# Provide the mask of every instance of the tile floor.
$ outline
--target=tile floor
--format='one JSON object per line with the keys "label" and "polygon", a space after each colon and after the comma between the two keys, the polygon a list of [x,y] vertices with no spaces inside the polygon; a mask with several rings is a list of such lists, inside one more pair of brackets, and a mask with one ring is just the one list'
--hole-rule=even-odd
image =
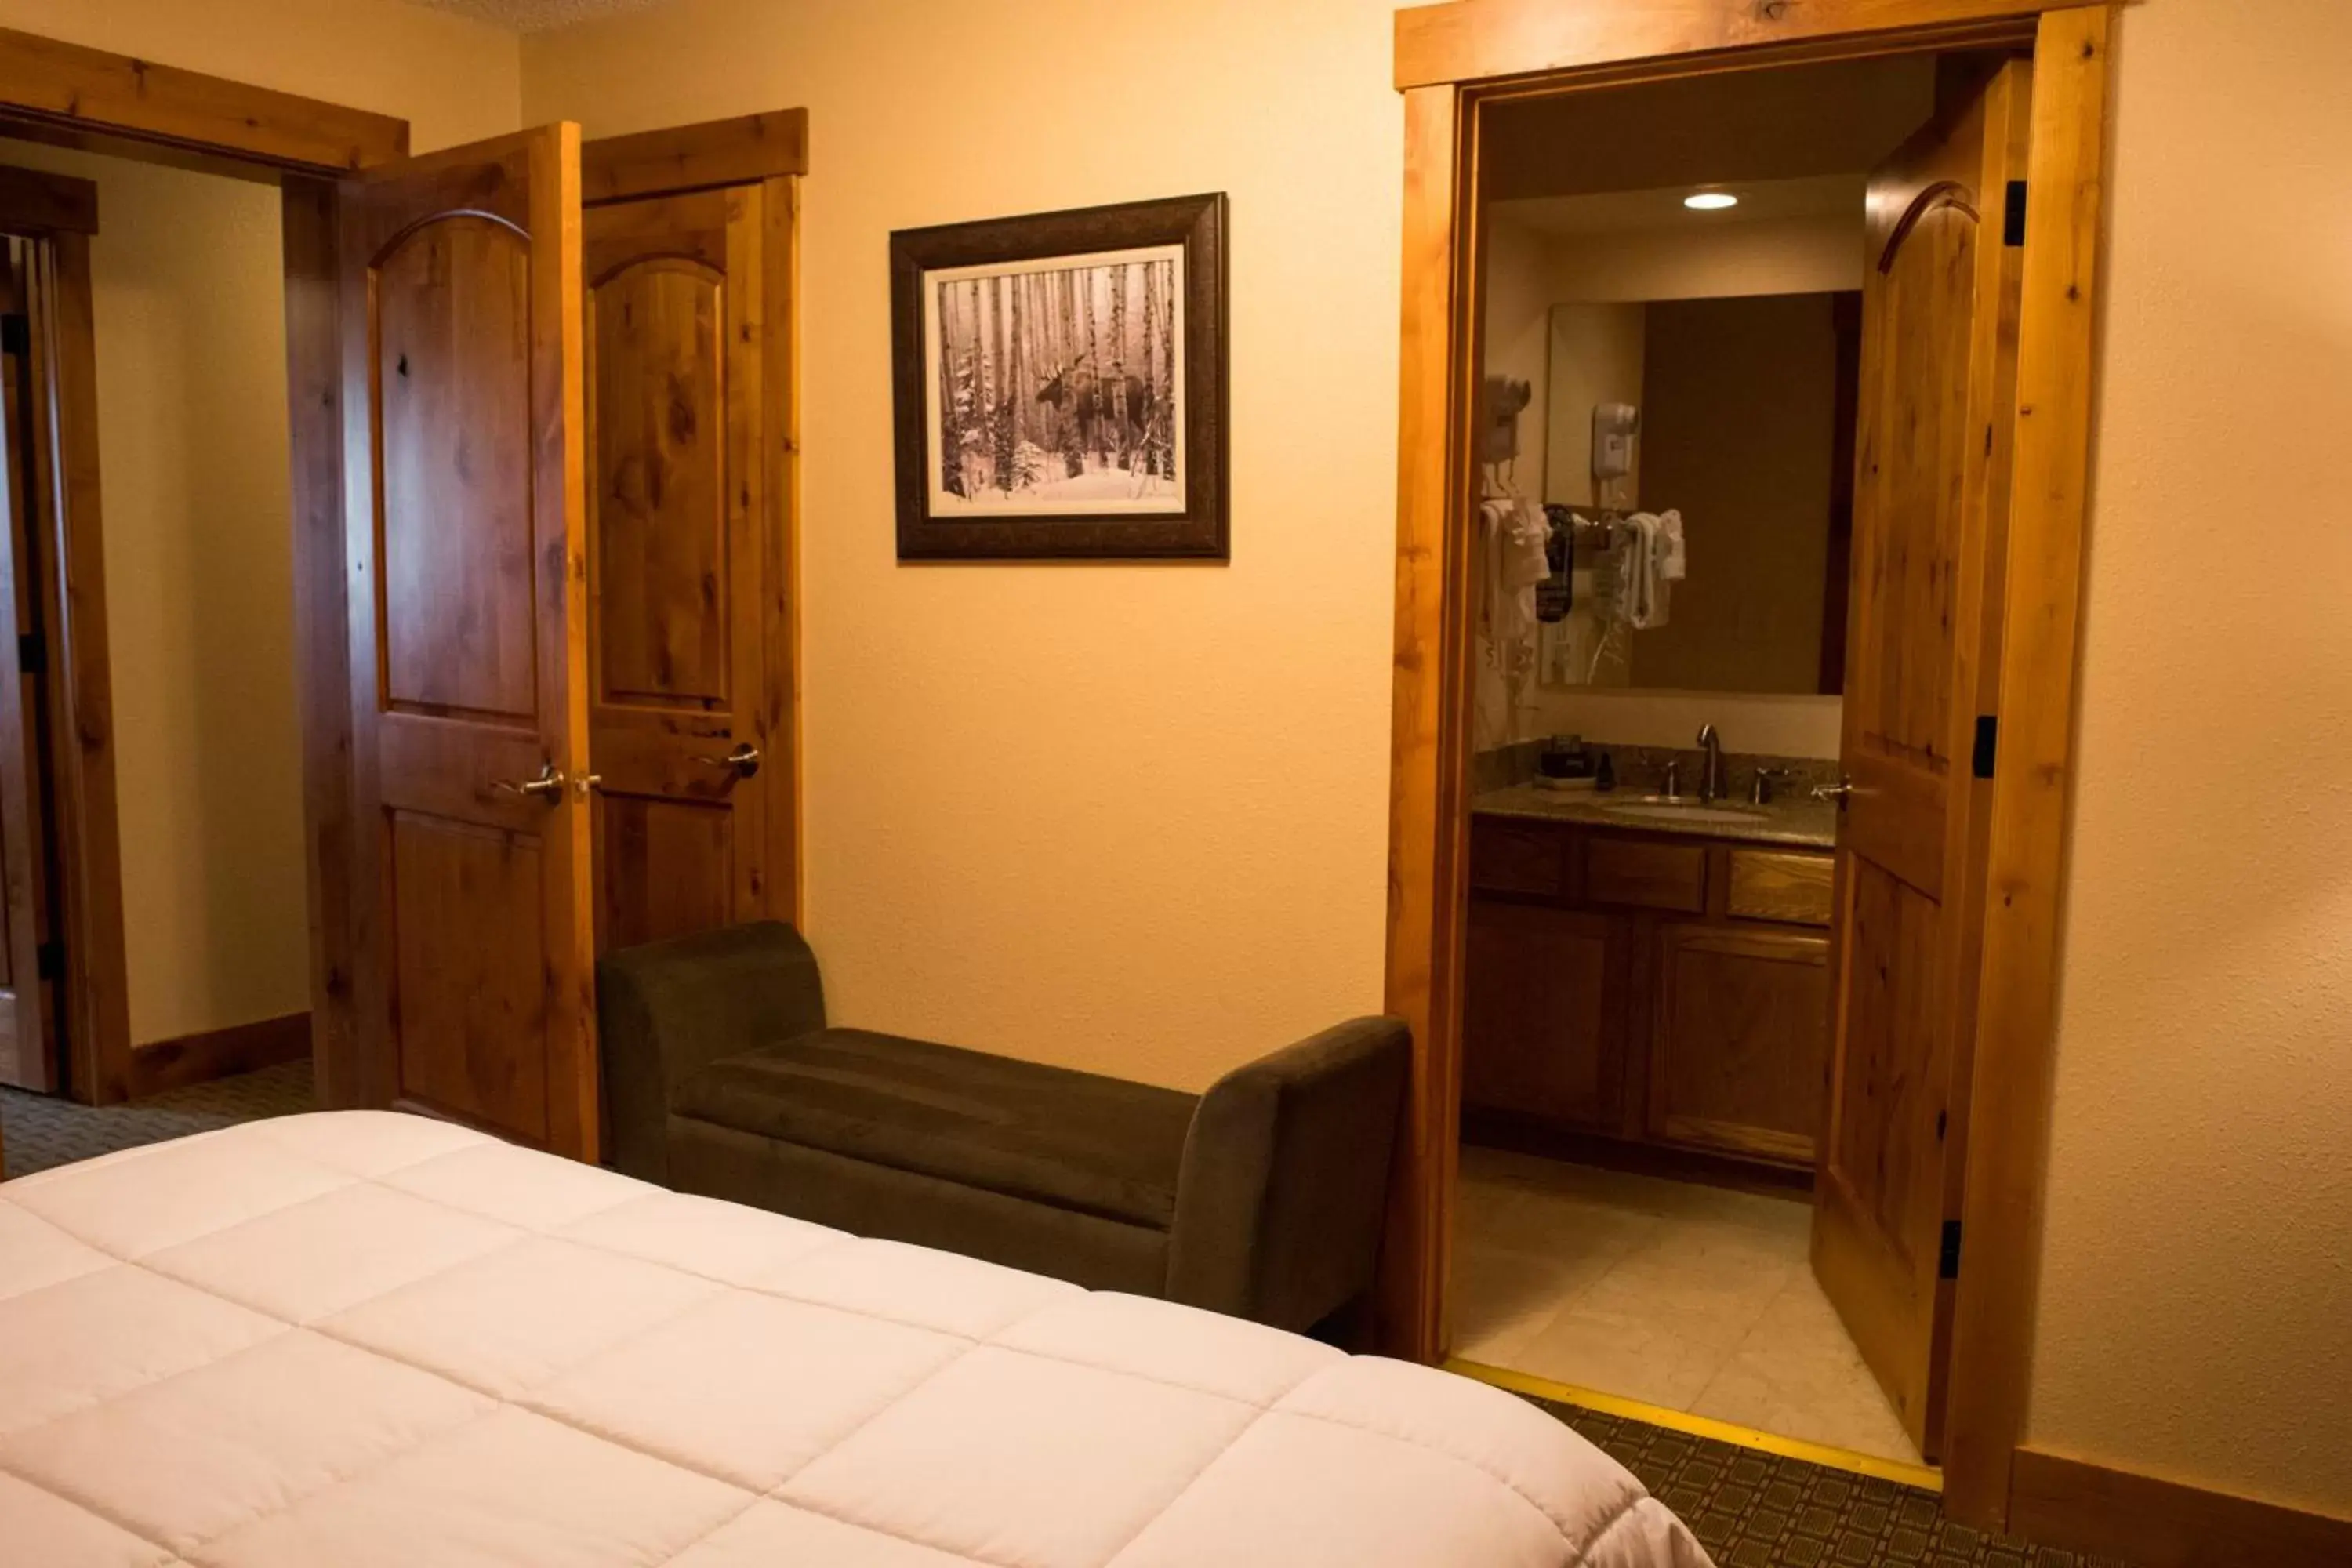
{"label": "tile floor", "polygon": [[1454,1266],[1457,1357],[1788,1436],[1915,1464],[1920,1458],[1813,1278],[1807,1260],[1810,1207],[1801,1201],[1622,1173],[1465,1145]]}

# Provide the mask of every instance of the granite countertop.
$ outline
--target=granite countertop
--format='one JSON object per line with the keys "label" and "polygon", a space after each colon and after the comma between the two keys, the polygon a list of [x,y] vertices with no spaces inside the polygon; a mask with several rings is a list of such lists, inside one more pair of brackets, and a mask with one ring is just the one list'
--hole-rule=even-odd
{"label": "granite countertop", "polygon": [[[1473,796],[1472,810],[1477,816],[1568,822],[1633,831],[1827,849],[1835,847],[1837,807],[1799,794],[1783,794],[1763,807],[1748,805],[1744,794],[1718,803],[1719,808],[1757,814],[1738,822],[1630,815],[1608,809],[1637,803],[1646,789],[1623,785],[1606,795],[1590,790],[1557,790],[1528,782],[1482,791]],[[1696,795],[1685,796],[1696,806]]]}

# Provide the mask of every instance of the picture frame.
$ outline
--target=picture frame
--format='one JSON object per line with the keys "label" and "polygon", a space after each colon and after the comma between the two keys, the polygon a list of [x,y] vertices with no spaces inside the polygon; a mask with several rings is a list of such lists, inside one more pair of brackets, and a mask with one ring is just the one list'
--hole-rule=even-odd
{"label": "picture frame", "polygon": [[1226,195],[1214,193],[893,232],[890,239],[898,558],[903,561],[1229,559]]}

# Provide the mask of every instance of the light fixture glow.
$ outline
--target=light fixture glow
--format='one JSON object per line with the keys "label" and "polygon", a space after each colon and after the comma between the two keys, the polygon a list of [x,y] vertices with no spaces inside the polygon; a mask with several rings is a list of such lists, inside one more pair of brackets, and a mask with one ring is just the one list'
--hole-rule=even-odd
{"label": "light fixture glow", "polygon": [[1714,211],[1727,209],[1737,205],[1739,198],[1731,193],[1719,191],[1701,191],[1684,197],[1685,207],[1700,211]]}

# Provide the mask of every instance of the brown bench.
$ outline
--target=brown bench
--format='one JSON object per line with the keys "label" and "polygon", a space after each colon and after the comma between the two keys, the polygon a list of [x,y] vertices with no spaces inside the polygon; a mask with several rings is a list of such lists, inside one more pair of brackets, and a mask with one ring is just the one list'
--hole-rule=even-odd
{"label": "brown bench", "polygon": [[816,959],[792,926],[766,921],[614,953],[599,963],[599,1007],[612,1164],[633,1176],[849,1230],[962,1253],[1097,1288],[1158,1297],[1302,1331],[1362,1299],[1372,1284],[1388,1173],[1409,1072],[1410,1034],[1399,1020],[1355,1018],[1230,1072],[1202,1096],[827,1023]]}

